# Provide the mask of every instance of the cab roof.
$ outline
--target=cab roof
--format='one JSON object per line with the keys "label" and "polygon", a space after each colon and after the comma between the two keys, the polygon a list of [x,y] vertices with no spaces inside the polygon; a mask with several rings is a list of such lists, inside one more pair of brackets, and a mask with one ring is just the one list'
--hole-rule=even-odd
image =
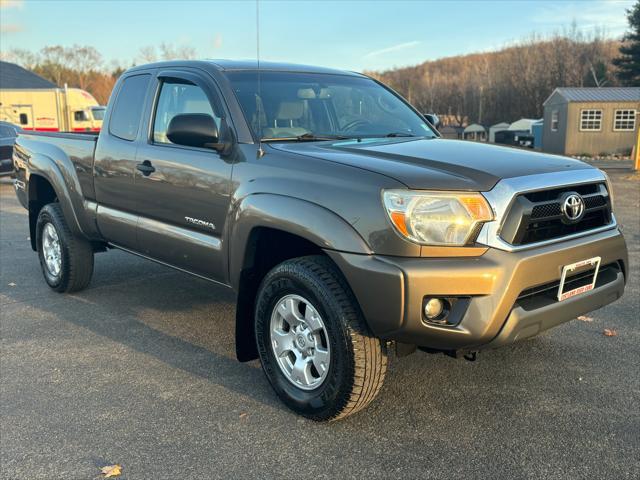
{"label": "cab roof", "polygon": [[[159,62],[141,65],[134,67],[129,70],[138,70],[152,68],[184,67],[211,68],[221,72],[242,71],[254,71],[258,69],[258,64],[256,60],[237,60],[215,59],[209,59],[205,60],[180,60]],[[259,65],[261,71],[277,71],[288,72],[311,73],[333,74],[355,76],[365,76],[360,73],[322,67],[296,64],[281,62],[269,62],[261,61]]]}

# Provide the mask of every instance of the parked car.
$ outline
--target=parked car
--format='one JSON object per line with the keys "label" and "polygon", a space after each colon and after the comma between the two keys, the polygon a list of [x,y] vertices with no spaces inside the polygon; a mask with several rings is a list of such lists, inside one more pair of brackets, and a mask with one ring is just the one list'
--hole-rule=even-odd
{"label": "parked car", "polygon": [[18,134],[21,130],[19,127],[8,122],[0,121],[0,176],[4,176],[13,174],[12,155],[15,141]]}
{"label": "parked car", "polygon": [[366,75],[305,66],[266,63],[259,72],[252,62],[186,61],[136,66],[123,74],[114,89],[100,134],[25,133],[18,137],[14,158],[18,199],[28,209],[31,246],[38,254],[46,283],[58,293],[84,289],[92,278],[94,253],[118,248],[232,288],[237,293],[236,350],[240,361],[260,358],[265,375],[280,398],[294,411],[315,420],[335,420],[363,409],[380,392],[386,373],[389,348],[401,355],[417,350],[473,359],[478,351],[514,343],[614,301],[623,294],[628,265],[626,244],[614,217],[610,183],[602,171],[573,159],[477,143],[442,139],[422,116],[393,91]]}

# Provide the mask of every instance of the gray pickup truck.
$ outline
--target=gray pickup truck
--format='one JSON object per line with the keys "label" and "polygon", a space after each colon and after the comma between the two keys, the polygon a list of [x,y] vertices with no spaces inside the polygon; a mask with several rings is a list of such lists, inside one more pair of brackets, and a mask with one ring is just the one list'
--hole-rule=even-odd
{"label": "gray pickup truck", "polygon": [[416,349],[470,358],[483,349],[508,345],[617,300],[623,294],[628,265],[626,246],[614,216],[611,185],[603,172],[573,159],[475,143],[441,139],[426,119],[392,90],[361,74],[288,64],[261,64],[227,61],[162,62],[133,68],[123,74],[114,89],[100,134],[21,133],[13,157],[17,197],[28,210],[32,249],[38,253],[45,280],[57,292],[73,292],[90,284],[94,253],[118,248],[215,282],[237,292],[236,348],[239,361],[260,358],[265,374],[278,396],[293,410],[316,421],[343,418],[365,407],[378,394],[386,374],[388,349],[404,355]]}

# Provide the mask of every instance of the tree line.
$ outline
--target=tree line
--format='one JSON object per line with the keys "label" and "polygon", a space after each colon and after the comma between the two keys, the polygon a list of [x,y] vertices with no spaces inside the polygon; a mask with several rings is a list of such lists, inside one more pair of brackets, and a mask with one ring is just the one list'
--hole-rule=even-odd
{"label": "tree line", "polygon": [[587,38],[575,28],[570,34],[558,35],[548,38],[533,36],[514,45],[498,51],[459,56],[430,61],[411,67],[395,69],[383,72],[368,72],[373,76],[395,89],[422,112],[439,114],[445,124],[460,126],[472,123],[489,125],[504,121],[509,123],[521,118],[541,118],[543,109],[543,103],[556,87],[598,87],[619,85],[612,62],[618,53],[620,41],[606,39],[599,32]]}
{"label": "tree line", "polygon": [[[107,65],[99,51],[91,46],[74,45],[70,47],[57,45],[44,47],[40,51],[34,52],[22,49],[15,49],[2,53],[2,60],[16,63],[61,87],[66,85],[83,89],[92,94],[101,105],[106,104],[116,81],[126,69],[118,62],[113,62]],[[194,48],[186,46],[177,46],[164,43],[158,46],[147,46],[141,48],[136,58],[129,66],[133,66],[138,63],[147,63],[161,60],[182,59],[193,59],[197,55]]]}

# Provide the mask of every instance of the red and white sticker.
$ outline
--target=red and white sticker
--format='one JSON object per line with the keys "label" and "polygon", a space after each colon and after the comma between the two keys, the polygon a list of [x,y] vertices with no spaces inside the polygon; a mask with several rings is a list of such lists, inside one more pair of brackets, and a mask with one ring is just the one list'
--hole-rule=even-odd
{"label": "red and white sticker", "polygon": [[[572,264],[566,265],[563,268],[557,297],[559,302],[594,289],[601,261],[601,257],[594,257],[589,259],[583,260]],[[586,266],[595,267],[593,278],[591,283],[566,292],[563,291],[567,274],[575,272],[578,269]]]}

